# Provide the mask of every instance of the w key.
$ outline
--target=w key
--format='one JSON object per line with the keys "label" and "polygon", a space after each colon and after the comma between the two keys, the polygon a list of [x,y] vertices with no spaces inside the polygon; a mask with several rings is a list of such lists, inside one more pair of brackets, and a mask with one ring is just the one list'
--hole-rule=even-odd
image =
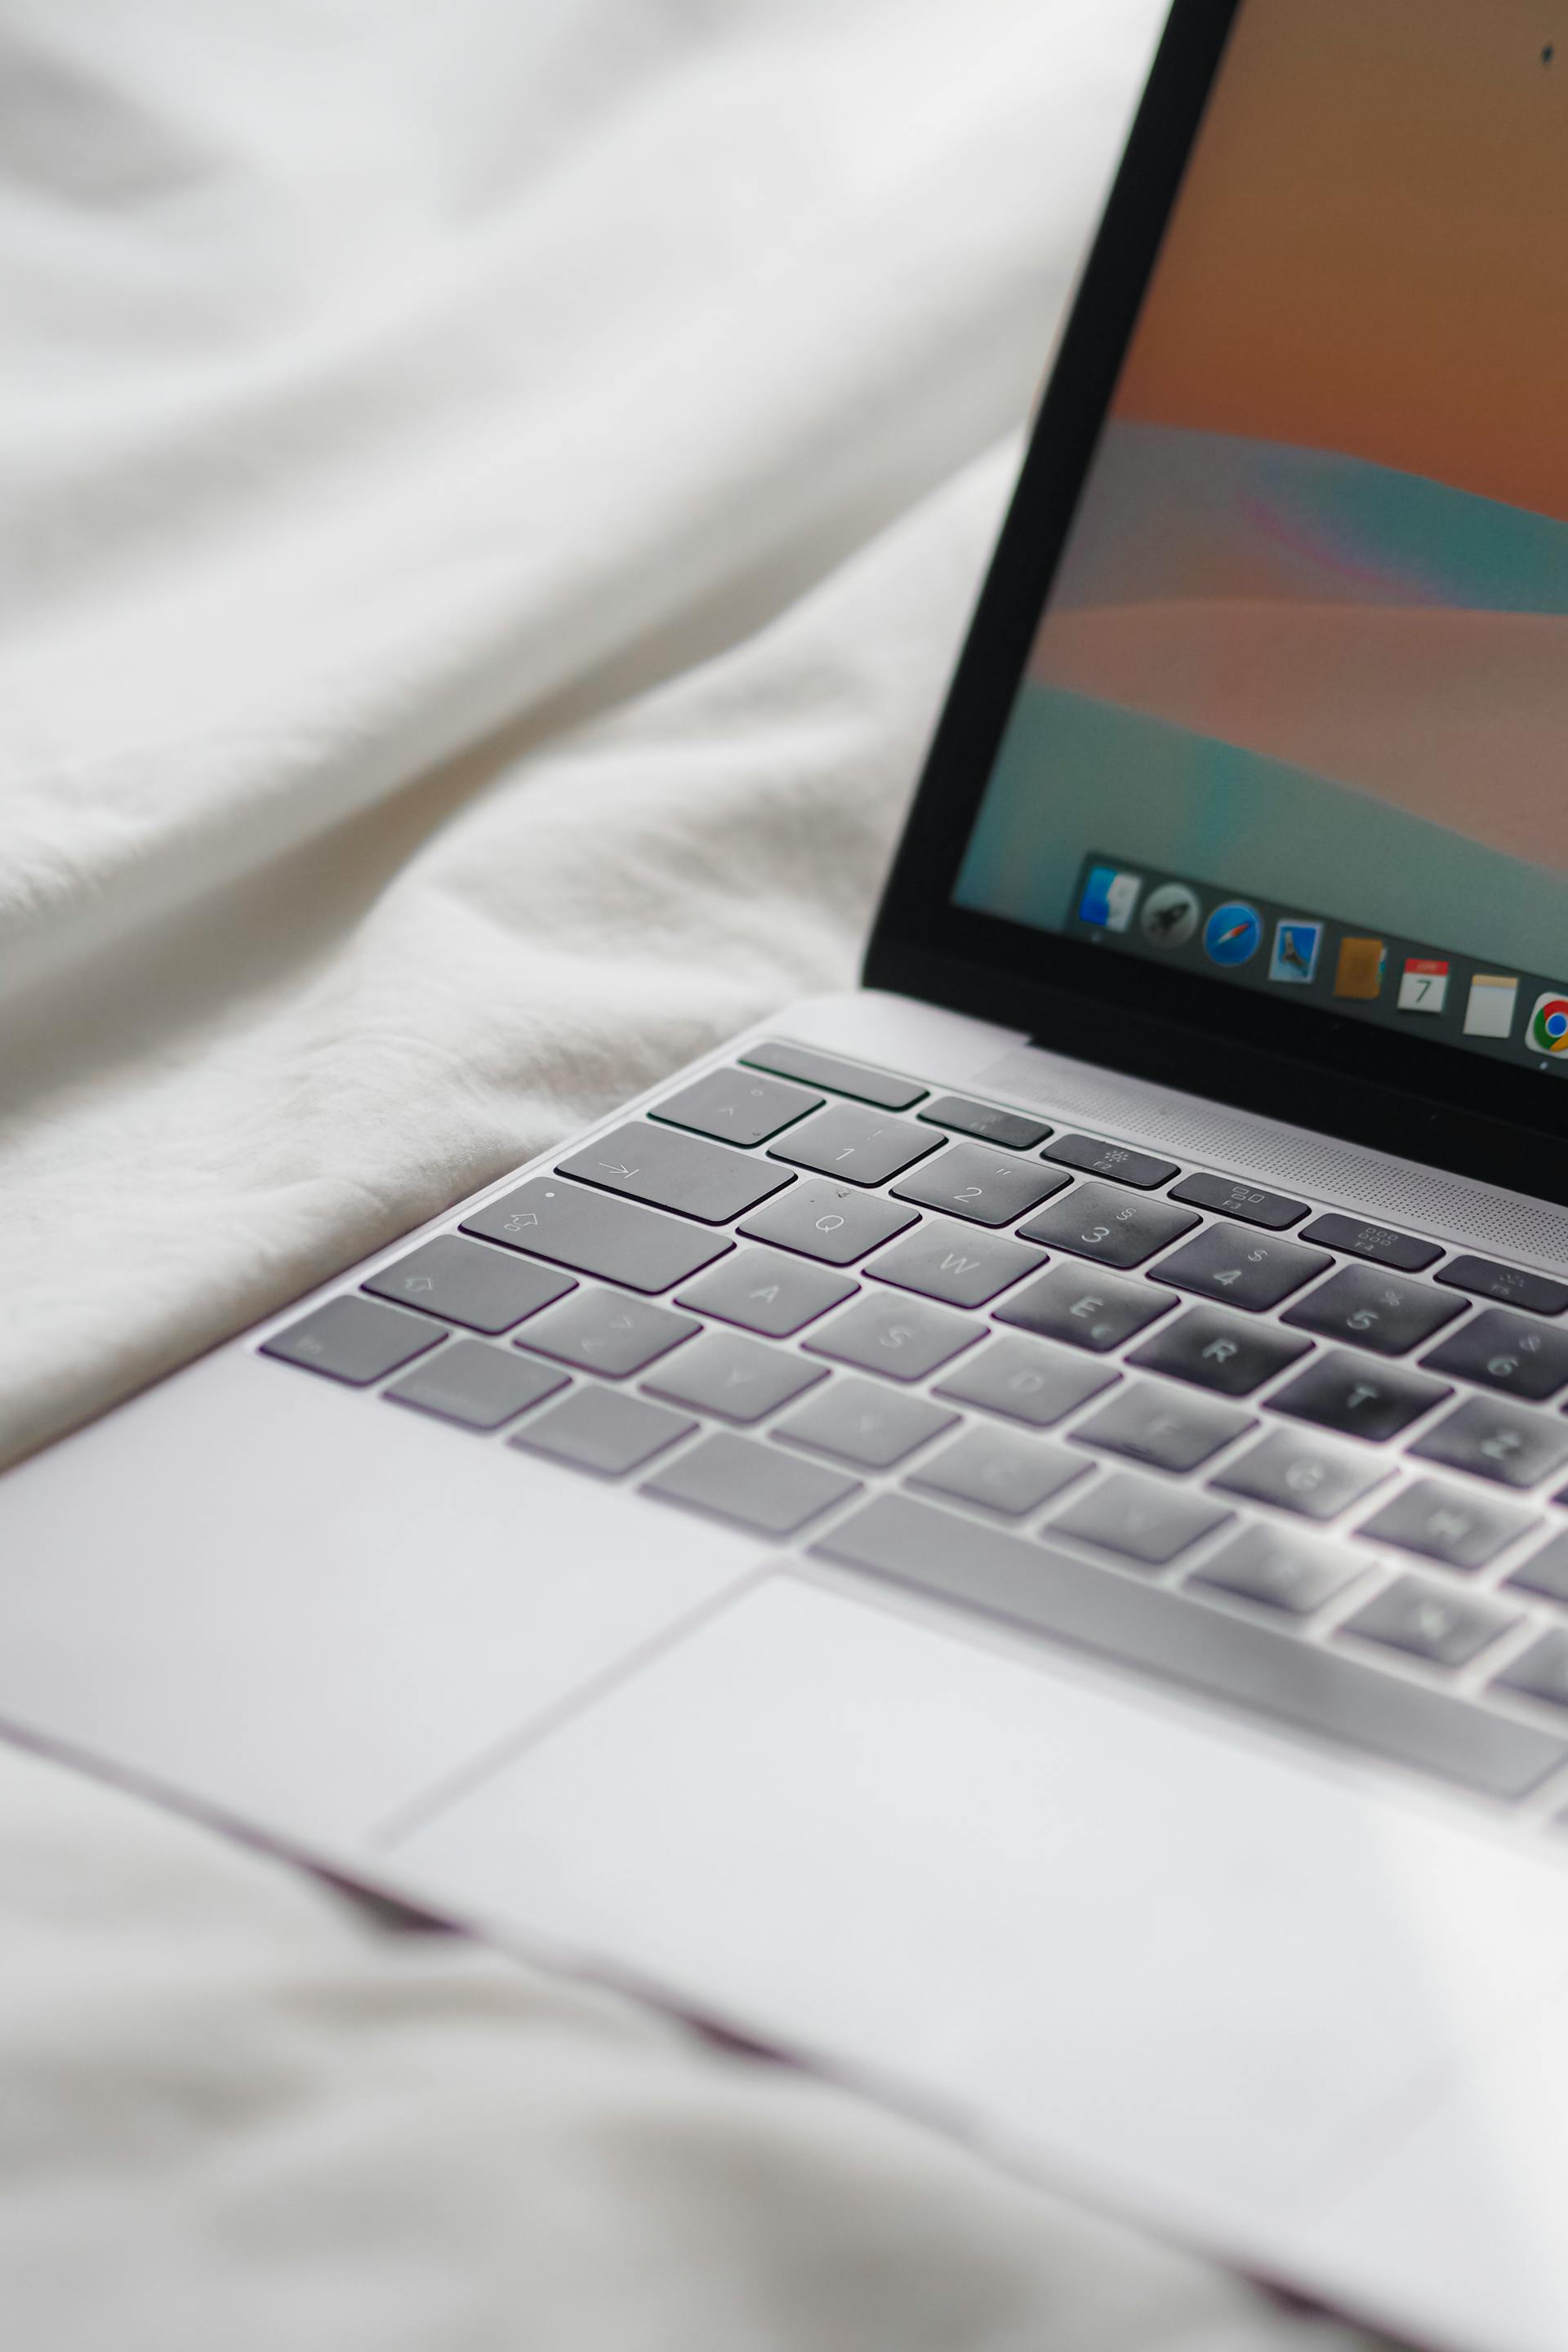
{"label": "w key", "polygon": [[782,1189],[792,1179],[775,1165],[686,1133],[637,1120],[616,1129],[559,1164],[559,1172],[592,1185],[713,1223],[727,1223]]}
{"label": "w key", "polygon": [[931,1219],[875,1256],[865,1270],[881,1281],[960,1307],[978,1307],[1045,1263],[1047,1254],[1006,1236],[980,1232],[944,1220]]}

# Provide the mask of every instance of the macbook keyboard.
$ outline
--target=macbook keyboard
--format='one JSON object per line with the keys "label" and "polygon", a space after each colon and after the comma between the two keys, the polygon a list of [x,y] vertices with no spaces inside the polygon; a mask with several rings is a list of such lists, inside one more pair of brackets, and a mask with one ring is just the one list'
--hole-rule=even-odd
{"label": "macbook keyboard", "polygon": [[1568,1760],[1568,1284],[1207,1171],[781,1042],[685,1085],[267,1339],[261,1353],[448,1424],[710,1517],[1506,1804],[1548,1790]]}

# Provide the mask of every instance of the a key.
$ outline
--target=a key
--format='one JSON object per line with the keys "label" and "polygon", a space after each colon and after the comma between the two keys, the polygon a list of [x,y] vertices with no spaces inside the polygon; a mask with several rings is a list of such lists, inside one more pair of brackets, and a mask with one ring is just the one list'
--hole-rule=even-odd
{"label": "a key", "polygon": [[1309,1213],[1309,1204],[1251,1185],[1244,1181],[1205,1172],[1190,1176],[1172,1189],[1172,1199],[1218,1212],[1227,1217],[1268,1230],[1285,1230]]}
{"label": "a key", "polygon": [[1311,1342],[1213,1307],[1195,1307],[1184,1312],[1174,1322],[1164,1326],[1129,1355],[1129,1361],[1227,1396],[1246,1395],[1310,1351]]}
{"label": "a key", "polygon": [[1491,1688],[1519,1694],[1557,1708],[1568,1708],[1568,1635],[1555,1629],[1540,1637],[1493,1680]]}
{"label": "a key", "polygon": [[643,1385],[672,1402],[742,1424],[755,1423],[798,1395],[824,1377],[824,1370],[792,1351],[734,1333],[709,1332],[688,1345],[653,1372]]}
{"label": "a key", "polygon": [[1025,1338],[998,1338],[948,1373],[937,1386],[937,1392],[1038,1428],[1050,1427],[1091,1397],[1116,1384],[1120,1375],[1110,1369],[1096,1366],[1057,1348]]}
{"label": "a key", "polygon": [[1295,1243],[1264,1238],[1254,1230],[1228,1223],[1208,1227],[1163,1261],[1151,1278],[1220,1300],[1231,1307],[1258,1312],[1274,1307],[1332,1263],[1327,1255]]}
{"label": "a key", "polygon": [[1352,1654],[1302,1641],[1292,1630],[1258,1622],[1076,1558],[1056,1545],[979,1523],[905,1495],[886,1495],[863,1503],[826,1532],[813,1548],[824,1558],[905,1585],[1130,1669],[1296,1727],[1349,1751],[1391,1760],[1498,1801],[1518,1801],[1568,1760],[1568,1740],[1446,1691],[1400,1678]]}
{"label": "a key", "polygon": [[1300,1239],[1335,1251],[1358,1256],[1397,1271],[1417,1273],[1431,1265],[1443,1254],[1438,1246],[1370,1222],[1336,1213],[1323,1215],[1303,1230]]}
{"label": "a key", "polygon": [[967,1430],[910,1474],[908,1483],[1016,1518],[1030,1513],[1087,1473],[1088,1465],[1050,1441],[1000,1428],[976,1426]]}
{"label": "a key", "polygon": [[877,1254],[868,1263],[865,1272],[879,1280],[958,1307],[979,1307],[1046,1263],[1044,1252],[1006,1236],[982,1232],[934,1217]]}
{"label": "a key", "polygon": [[1247,1599],[1295,1618],[1308,1617],[1340,1594],[1364,1570],[1357,1559],[1292,1530],[1254,1524],[1235,1536],[1205,1566],[1192,1572],[1191,1581]]}
{"label": "a key", "polygon": [[880,1185],[942,1147],[942,1138],[908,1121],[848,1104],[829,1106],[771,1147],[771,1156],[849,1183],[869,1186]]}
{"label": "a key", "polygon": [[492,1431],[565,1384],[566,1375],[550,1366],[491,1347],[478,1339],[459,1339],[416,1367],[383,1392],[387,1399],[476,1431]]}
{"label": "a key", "polygon": [[854,1279],[763,1246],[739,1249],[679,1292],[675,1303],[771,1338],[787,1337],[857,1292]]}
{"label": "a key", "polygon": [[1568,1532],[1559,1533],[1512,1571],[1506,1580],[1507,1584],[1547,1598],[1561,1604],[1568,1604]]}
{"label": "a key", "polygon": [[1468,1255],[1456,1257],[1439,1270],[1435,1277],[1438,1283],[1542,1316],[1560,1316],[1568,1306],[1568,1286],[1521,1268]]}
{"label": "a key", "polygon": [[507,1442],[511,1445],[605,1477],[622,1475],[646,1464],[699,1426],[692,1418],[625,1391],[585,1383],[529,1422]]}
{"label": "a key", "polygon": [[623,1378],[637,1372],[701,1328],[697,1318],[625,1293],[595,1286],[582,1288],[533,1318],[513,1344],[610,1378]]}
{"label": "a key", "polygon": [[994,1311],[998,1321],[1096,1352],[1107,1352],[1166,1312],[1173,1302],[1147,1284],[1125,1282],[1113,1275],[1092,1272],[1075,1266],[1058,1266],[1039,1276]]}
{"label": "a key", "polygon": [[900,1381],[920,1380],[984,1336],[984,1326],[947,1307],[911,1297],[867,1293],[840,1311],[803,1343],[814,1352]]}
{"label": "a key", "polygon": [[1162,1383],[1142,1381],[1126,1383],[1073,1433],[1074,1442],[1121,1454],[1149,1465],[1178,1473],[1193,1469],[1256,1425],[1250,1415],[1233,1407],[1173,1391]]}
{"label": "a key", "polygon": [[923,1099],[928,1089],[904,1079],[810,1049],[773,1041],[749,1048],[740,1058],[743,1064],[890,1110],[907,1110]]}
{"label": "a key", "polygon": [[1339,1636],[1380,1643],[1434,1664],[1450,1668],[1462,1667],[1519,1622],[1516,1615],[1469,1595],[1450,1593],[1421,1580],[1402,1577],[1375,1596],[1339,1628]]}
{"label": "a key", "polygon": [[1413,1454],[1514,1488],[1527,1488],[1560,1470],[1568,1459],[1568,1425],[1500,1399],[1475,1397],[1458,1406],[1411,1446]]}
{"label": "a key", "polygon": [[335,1297],[264,1342],[259,1352],[319,1373],[349,1386],[367,1386],[441,1343],[447,1334],[428,1320],[359,1296]]}
{"label": "a key", "polygon": [[1233,1516],[1229,1511],[1179,1490],[1127,1473],[1114,1472],[1103,1477],[1051,1520],[1048,1535],[1069,1535],[1145,1566],[1162,1567],[1225,1524]]}
{"label": "a key", "polygon": [[1038,1163],[999,1159],[992,1149],[961,1142],[948,1147],[892,1188],[896,1198],[914,1201],[990,1228],[1010,1224],[1069,1183],[1068,1173]]}
{"label": "a key", "polygon": [[1327,1520],[1336,1516],[1388,1476],[1384,1461],[1291,1432],[1278,1431],[1265,1437],[1215,1475],[1215,1486],[1315,1519]]}
{"label": "a key", "polygon": [[1389,1367],[1371,1358],[1335,1349],[1320,1354],[1296,1378],[1269,1398],[1267,1409],[1373,1443],[1383,1443],[1395,1435],[1454,1393],[1447,1384]]}
{"label": "a key", "polygon": [[824,1097],[796,1086],[731,1066],[704,1075],[659,1104],[649,1113],[653,1118],[741,1147],[752,1147],[768,1139],[799,1118],[822,1107]]}
{"label": "a key", "polygon": [[1045,1244],[1119,1270],[1135,1267],[1200,1223],[1196,1216],[1162,1201],[1141,1198],[1099,1182],[1080,1185],[1037,1215],[1022,1229],[1021,1239]]}
{"label": "a key", "polygon": [[893,1466],[959,1420],[957,1414],[925,1399],[864,1378],[847,1377],[836,1380],[810,1395],[775,1427],[774,1435],[859,1467],[879,1470]]}
{"label": "a key", "polygon": [[1530,1514],[1488,1495],[1478,1495],[1431,1478],[1419,1478],[1397,1491],[1359,1531],[1368,1542],[1388,1544],[1457,1570],[1470,1571],[1482,1568],[1538,1523]]}
{"label": "a key", "polygon": [[365,1280],[363,1290],[491,1336],[509,1330],[526,1317],[568,1293],[574,1286],[572,1278],[458,1235],[444,1235],[431,1241]]}
{"label": "a key", "polygon": [[707,1139],[642,1120],[624,1124],[559,1163],[558,1172],[595,1187],[712,1223],[726,1223],[782,1189],[789,1180],[786,1172],[765,1159],[750,1157]]}
{"label": "a key", "polygon": [[673,1501],[773,1538],[787,1538],[831,1507],[861,1491],[858,1481],[781,1448],[726,1432],[715,1433],[683,1453],[642,1485],[638,1491]]}
{"label": "a key", "polygon": [[1427,1285],[1365,1266],[1344,1267],[1287,1311],[1283,1321],[1387,1356],[1402,1355],[1426,1339],[1463,1310],[1462,1301],[1446,1297]]}
{"label": "a key", "polygon": [[1044,1142],[1052,1132],[1050,1128],[1009,1110],[946,1095],[929,1103],[919,1114],[920,1119],[1013,1150],[1030,1150]]}
{"label": "a key", "polygon": [[660,1292],[687,1278],[733,1247],[728,1235],[701,1232],[688,1223],[636,1203],[592,1192],[554,1178],[536,1178],[476,1212],[463,1223],[463,1231],[644,1293]]}
{"label": "a key", "polygon": [[1428,1369],[1454,1372],[1480,1384],[1531,1401],[1544,1400],[1568,1383],[1568,1333],[1505,1309],[1490,1308],[1471,1317],[1423,1360]]}
{"label": "a key", "polygon": [[816,1178],[799,1182],[740,1223],[742,1234],[780,1246],[834,1265],[846,1265],[918,1222],[917,1213],[894,1202],[863,1193],[852,1187]]}
{"label": "a key", "polygon": [[1175,1165],[1145,1153],[1079,1134],[1059,1136],[1046,1150],[1045,1158],[1089,1173],[1106,1177],[1143,1191],[1160,1188],[1179,1173]]}

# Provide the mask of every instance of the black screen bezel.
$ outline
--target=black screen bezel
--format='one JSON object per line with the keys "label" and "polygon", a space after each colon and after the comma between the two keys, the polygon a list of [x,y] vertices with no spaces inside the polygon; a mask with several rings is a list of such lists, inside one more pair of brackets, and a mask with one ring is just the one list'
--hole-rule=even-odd
{"label": "black screen bezel", "polygon": [[[868,947],[864,981],[1023,1029],[1051,1048],[1559,1202],[1568,1202],[1568,1154],[1550,1150],[1568,1135],[1568,1095],[1552,1077],[1293,1003],[1282,1018],[1274,999],[1134,958],[1110,957],[1082,940],[956,907],[951,895],[1225,47],[1243,0],[1174,0],[1037,416],[1021,473],[932,742]],[[1146,1011],[1156,978],[1160,1012]]]}

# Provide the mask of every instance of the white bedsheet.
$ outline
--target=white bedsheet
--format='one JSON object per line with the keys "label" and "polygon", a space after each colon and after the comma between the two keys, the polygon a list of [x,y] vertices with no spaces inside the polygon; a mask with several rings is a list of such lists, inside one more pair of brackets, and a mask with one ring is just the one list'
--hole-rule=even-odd
{"label": "white bedsheet", "polygon": [[[1157,0],[0,0],[0,460],[7,581],[0,666],[0,1459],[46,1442],[788,995],[847,979],[1006,481],[1014,437],[1153,33]],[[1027,2194],[889,2117],[450,1939],[386,1932],[307,1879],[60,1769],[4,1750],[0,1784],[0,2299],[5,2340],[30,2352],[678,2347],[1158,2347],[1181,2352],[1349,2340],[1280,2314],[1220,2275]]]}

